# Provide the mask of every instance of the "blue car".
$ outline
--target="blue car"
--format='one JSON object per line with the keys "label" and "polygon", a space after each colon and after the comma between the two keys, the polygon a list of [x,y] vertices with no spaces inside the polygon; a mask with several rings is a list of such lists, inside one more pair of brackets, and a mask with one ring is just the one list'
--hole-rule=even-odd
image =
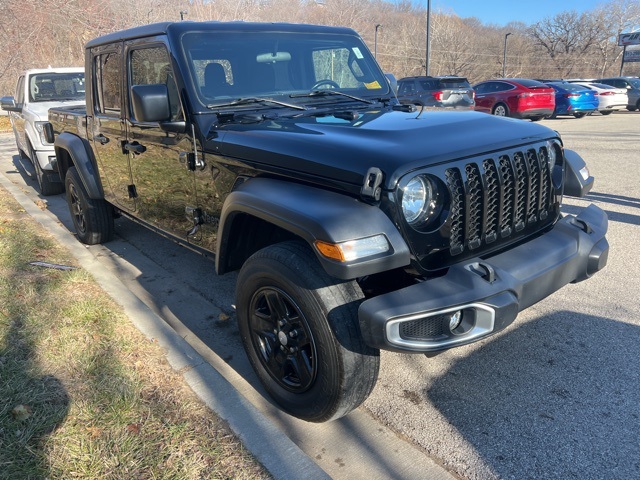
{"label": "blue car", "polygon": [[572,115],[577,118],[581,118],[592,112],[597,111],[599,104],[599,100],[595,91],[581,85],[565,82],[549,82],[546,84],[550,86],[556,91],[555,98],[556,102],[554,111],[550,118],[554,118],[559,115]]}

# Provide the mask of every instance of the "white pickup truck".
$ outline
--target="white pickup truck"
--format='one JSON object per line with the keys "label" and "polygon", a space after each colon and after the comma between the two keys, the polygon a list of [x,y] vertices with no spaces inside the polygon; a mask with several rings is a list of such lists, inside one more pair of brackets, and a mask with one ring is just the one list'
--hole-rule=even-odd
{"label": "white pickup truck", "polygon": [[55,154],[53,144],[46,143],[41,126],[47,121],[49,108],[77,104],[82,105],[85,101],[85,88],[84,67],[54,68],[45,69],[28,69],[18,79],[15,97],[11,96],[2,97],[0,101],[1,107],[9,113],[20,157],[29,159],[33,167],[31,174],[37,179],[42,195],[51,195],[61,193],[64,189],[64,185],[55,169]]}

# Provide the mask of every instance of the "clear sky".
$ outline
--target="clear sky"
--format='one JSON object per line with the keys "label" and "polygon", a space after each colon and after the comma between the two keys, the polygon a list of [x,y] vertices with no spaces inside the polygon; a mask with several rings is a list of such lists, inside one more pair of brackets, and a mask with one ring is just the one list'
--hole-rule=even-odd
{"label": "clear sky", "polygon": [[[471,17],[476,17],[486,24],[505,25],[512,21],[518,21],[530,25],[548,17],[552,17],[561,12],[574,10],[580,13],[593,10],[598,6],[608,2],[602,0],[431,0],[431,7],[433,11],[442,11],[446,13],[452,12],[462,18]],[[422,5],[426,8],[428,0],[414,0],[415,5]]]}

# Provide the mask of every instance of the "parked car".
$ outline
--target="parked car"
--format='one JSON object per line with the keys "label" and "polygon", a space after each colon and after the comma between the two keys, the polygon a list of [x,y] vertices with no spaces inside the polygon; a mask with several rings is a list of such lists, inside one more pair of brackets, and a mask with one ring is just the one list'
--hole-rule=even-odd
{"label": "parked car", "polygon": [[555,106],[555,93],[553,89],[538,81],[529,79],[511,78],[509,79],[498,79],[478,83],[474,87],[476,94],[476,103],[475,110],[501,116],[506,116],[534,121],[538,121],[553,114]]}
{"label": "parked car", "polygon": [[558,132],[542,125],[464,111],[436,111],[416,116],[414,105],[400,105],[375,59],[355,30],[341,27],[271,23],[176,22],[145,25],[93,39],[86,44],[87,106],[51,108],[45,131],[56,147],[58,173],[66,182],[66,197],[78,240],[90,245],[112,239],[117,215],[127,216],[200,253],[215,256],[216,274],[239,270],[235,299],[238,334],[257,376],[277,405],[299,418],[320,423],[343,416],[363,402],[373,389],[379,372],[380,350],[430,355],[487,338],[509,326],[520,312],[569,283],[587,280],[607,265],[607,214],[594,204],[565,213],[561,207],[564,195],[586,196],[595,182],[579,154],[565,147]]}
{"label": "parked car", "polygon": [[606,84],[589,81],[571,81],[571,82],[594,90],[599,101],[598,110],[602,115],[608,115],[614,112],[626,108],[628,104],[628,95],[626,89],[614,87]]}
{"label": "parked car", "polygon": [[455,76],[439,76],[435,77],[427,76],[415,76],[413,77],[406,77],[398,80],[398,98],[401,103],[433,107],[444,107],[468,109],[473,109],[475,92],[466,78]]}
{"label": "parked car", "polygon": [[599,101],[595,91],[587,87],[575,83],[565,82],[550,82],[546,84],[552,87],[556,91],[555,108],[551,118],[554,118],[559,115],[572,115],[576,118],[581,118],[590,113],[598,110]]}
{"label": "parked car", "polygon": [[613,77],[609,78],[598,79],[597,82],[614,86],[615,87],[627,89],[628,99],[627,110],[632,111],[640,110],[640,78],[636,77]]}
{"label": "parked car", "polygon": [[85,103],[84,68],[76,67],[74,68],[61,68],[31,69],[26,71],[18,78],[15,96],[7,96],[0,99],[1,108],[8,111],[16,140],[18,152],[21,157],[29,160],[33,167],[33,176],[37,179],[41,193],[46,196],[61,193],[64,189],[64,184],[54,168],[55,158],[54,146],[46,141],[43,132],[43,124],[48,120],[48,110],[54,107]]}

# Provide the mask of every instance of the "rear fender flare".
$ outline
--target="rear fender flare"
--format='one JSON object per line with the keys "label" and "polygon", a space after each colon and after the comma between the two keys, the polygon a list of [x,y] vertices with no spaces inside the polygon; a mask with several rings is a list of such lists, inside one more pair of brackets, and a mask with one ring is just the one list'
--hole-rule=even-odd
{"label": "rear fender flare", "polygon": [[[104,193],[96,165],[95,157],[88,141],[70,133],[64,132],[57,136],[54,145],[56,156],[58,159],[58,169],[62,178],[66,175],[66,172],[70,166],[75,166],[79,174],[89,198],[94,199],[104,199]],[[66,163],[63,159],[63,150],[70,158],[71,164]]]}

